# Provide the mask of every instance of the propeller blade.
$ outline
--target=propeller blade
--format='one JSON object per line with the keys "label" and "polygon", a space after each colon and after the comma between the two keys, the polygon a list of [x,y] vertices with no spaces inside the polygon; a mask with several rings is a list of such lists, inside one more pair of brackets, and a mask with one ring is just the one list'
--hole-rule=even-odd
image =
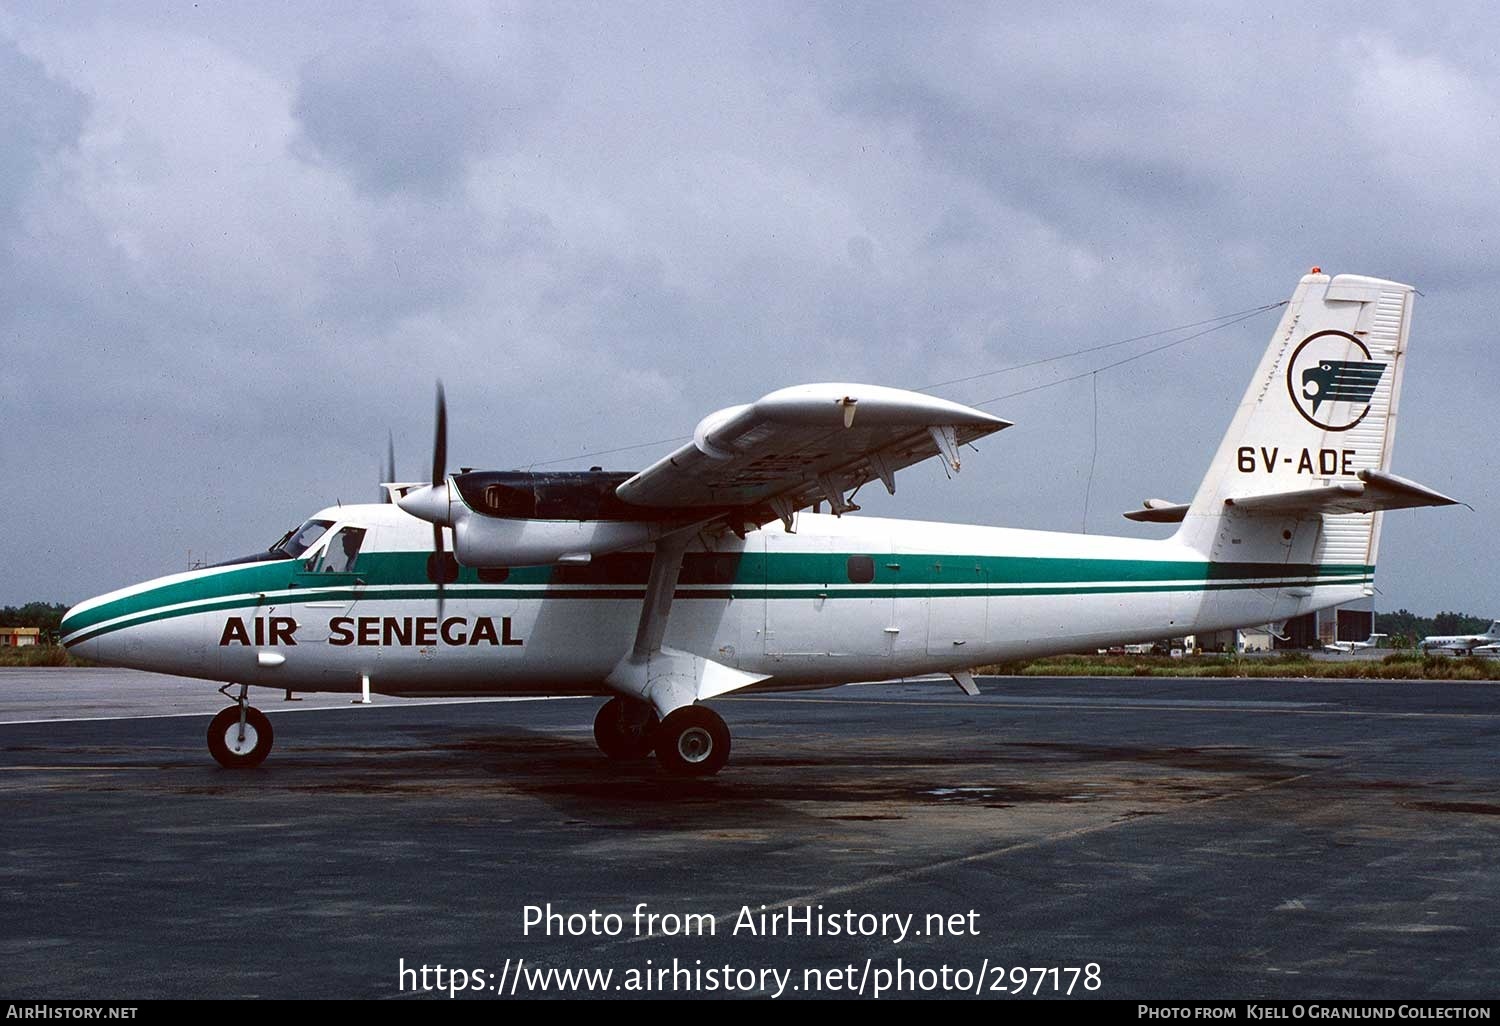
{"label": "propeller blade", "polygon": [[[395,482],[396,478],[395,457],[393,435],[388,430],[388,448],[383,481],[387,483]],[[384,502],[394,502],[393,498],[388,490],[382,489]]]}
{"label": "propeller blade", "polygon": [[[440,379],[436,391],[435,435],[433,452],[432,481],[434,488],[442,484],[446,477],[447,421],[445,393]],[[442,619],[444,603],[444,585],[448,569],[443,536],[442,526],[434,522],[434,557],[436,562],[437,604],[437,616]]]}
{"label": "propeller blade", "polygon": [[436,421],[432,470],[432,482],[435,486],[441,484],[446,476],[447,416],[444,390],[440,380],[437,386]]}
{"label": "propeller blade", "polygon": [[437,616],[441,621],[444,611],[444,584],[448,569],[444,545],[443,530],[442,525],[434,524],[433,528],[435,571],[433,575],[437,588]]}

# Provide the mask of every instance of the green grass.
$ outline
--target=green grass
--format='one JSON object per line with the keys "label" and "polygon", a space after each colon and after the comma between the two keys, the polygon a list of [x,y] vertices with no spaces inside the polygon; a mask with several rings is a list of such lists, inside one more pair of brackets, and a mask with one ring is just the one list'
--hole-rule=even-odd
{"label": "green grass", "polygon": [[976,671],[984,674],[1031,676],[1127,676],[1265,678],[1481,680],[1500,680],[1500,660],[1396,653],[1377,660],[1315,660],[1301,653],[1285,653],[1263,658],[1242,658],[1230,655],[1206,655],[1189,657],[1069,655],[1007,662],[985,666]]}
{"label": "green grass", "polygon": [[0,667],[74,667],[95,665],[90,662],[72,657],[65,648],[59,645],[37,645],[16,647],[8,646],[0,647]]}

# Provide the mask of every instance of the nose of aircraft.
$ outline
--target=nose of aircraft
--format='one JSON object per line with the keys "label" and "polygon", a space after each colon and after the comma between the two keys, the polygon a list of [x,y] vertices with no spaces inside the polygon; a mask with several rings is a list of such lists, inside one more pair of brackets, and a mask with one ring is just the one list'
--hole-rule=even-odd
{"label": "nose of aircraft", "polygon": [[90,637],[86,628],[89,620],[88,610],[98,602],[96,597],[77,604],[68,610],[62,619],[59,628],[59,637],[70,653],[78,657],[95,661],[104,661],[104,644],[102,638]]}

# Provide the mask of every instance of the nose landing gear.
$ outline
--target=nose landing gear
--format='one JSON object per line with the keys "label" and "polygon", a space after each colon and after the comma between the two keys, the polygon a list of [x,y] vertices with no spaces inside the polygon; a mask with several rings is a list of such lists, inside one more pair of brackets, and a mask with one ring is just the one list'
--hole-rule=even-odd
{"label": "nose landing gear", "polygon": [[235,705],[227,707],[214,716],[208,727],[207,742],[210,754],[225,769],[248,769],[259,765],[268,755],[273,745],[274,733],[269,719],[259,710],[247,703],[248,686],[241,685]]}

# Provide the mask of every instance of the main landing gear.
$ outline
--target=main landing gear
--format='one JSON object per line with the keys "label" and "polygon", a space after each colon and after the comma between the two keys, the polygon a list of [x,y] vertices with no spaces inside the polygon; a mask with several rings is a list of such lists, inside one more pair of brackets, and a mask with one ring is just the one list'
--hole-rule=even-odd
{"label": "main landing gear", "polygon": [[685,706],[675,710],[659,723],[655,712],[648,703],[616,696],[606,702],[597,715],[594,724],[595,739],[601,751],[613,760],[643,759],[654,750],[661,767],[674,776],[711,776],[723,768],[729,758],[731,742],[729,728],[717,713],[702,705]]}
{"label": "main landing gear", "polygon": [[227,707],[213,717],[207,731],[208,748],[215,760],[226,769],[248,769],[259,765],[268,755],[273,745],[274,733],[269,719],[259,710],[247,703],[248,686],[241,685],[235,705]]}
{"label": "main landing gear", "polygon": [[623,761],[644,759],[651,754],[655,744],[655,735],[660,724],[655,711],[648,703],[614,696],[598,711],[594,724],[594,735],[598,748],[610,759]]}

